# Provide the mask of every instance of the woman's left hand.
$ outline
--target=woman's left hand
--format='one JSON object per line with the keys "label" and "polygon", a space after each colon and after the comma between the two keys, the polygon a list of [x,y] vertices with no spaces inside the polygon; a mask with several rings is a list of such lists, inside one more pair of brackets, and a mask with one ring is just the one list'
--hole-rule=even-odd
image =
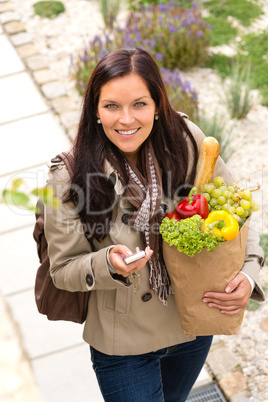
{"label": "woman's left hand", "polygon": [[234,279],[226,286],[225,293],[215,292],[206,292],[203,298],[203,302],[208,303],[208,306],[217,308],[221,310],[221,313],[230,315],[239,313],[243,309],[248,306],[249,299],[251,292],[251,286],[248,280],[244,274],[238,273]]}

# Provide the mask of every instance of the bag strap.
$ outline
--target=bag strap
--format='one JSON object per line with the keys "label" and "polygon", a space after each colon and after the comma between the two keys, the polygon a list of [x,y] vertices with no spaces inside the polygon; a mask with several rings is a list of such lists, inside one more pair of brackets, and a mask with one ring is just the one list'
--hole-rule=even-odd
{"label": "bag strap", "polygon": [[71,178],[73,174],[73,167],[74,159],[73,155],[69,152],[63,152],[55,156],[61,158],[64,163],[65,164],[70,176]]}

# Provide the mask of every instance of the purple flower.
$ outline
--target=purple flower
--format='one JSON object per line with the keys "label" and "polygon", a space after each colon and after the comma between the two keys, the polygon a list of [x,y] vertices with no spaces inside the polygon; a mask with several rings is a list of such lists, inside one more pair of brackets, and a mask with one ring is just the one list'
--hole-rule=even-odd
{"label": "purple flower", "polygon": [[203,38],[203,33],[201,31],[197,31],[196,33],[197,37],[201,38],[202,36]]}
{"label": "purple flower", "polygon": [[160,53],[156,53],[155,56],[156,60],[160,60],[159,61],[163,60],[163,55]]}
{"label": "purple flower", "polygon": [[168,5],[160,3],[159,6],[159,11],[164,13],[165,12],[169,11],[170,9]]}
{"label": "purple flower", "polygon": [[87,55],[83,55],[85,56],[81,56],[80,59],[82,62],[87,62],[89,60],[89,56]]}
{"label": "purple flower", "polygon": [[170,25],[169,23],[168,28],[170,31],[170,32],[175,33],[177,32],[177,28],[171,24]]}

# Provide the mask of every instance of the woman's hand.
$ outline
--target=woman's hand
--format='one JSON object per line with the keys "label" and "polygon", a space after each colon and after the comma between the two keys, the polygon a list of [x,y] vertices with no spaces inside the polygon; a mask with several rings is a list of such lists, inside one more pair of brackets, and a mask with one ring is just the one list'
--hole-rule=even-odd
{"label": "woman's hand", "polygon": [[225,293],[213,292],[206,292],[204,295],[203,302],[208,303],[208,307],[215,307],[221,310],[221,313],[230,315],[239,313],[243,308],[247,307],[249,299],[251,292],[251,286],[248,280],[244,274],[238,273],[234,279],[228,284],[225,290]]}
{"label": "woman's hand", "polygon": [[[145,250],[146,256],[138,260],[127,265],[124,261],[124,258],[134,255],[129,248],[123,245],[116,245],[110,249],[109,254],[109,260],[111,264],[119,275],[121,275],[125,277],[129,276],[131,272],[134,273],[142,269],[150,258],[153,252],[148,245]],[[139,247],[136,247],[136,252],[140,251]]]}

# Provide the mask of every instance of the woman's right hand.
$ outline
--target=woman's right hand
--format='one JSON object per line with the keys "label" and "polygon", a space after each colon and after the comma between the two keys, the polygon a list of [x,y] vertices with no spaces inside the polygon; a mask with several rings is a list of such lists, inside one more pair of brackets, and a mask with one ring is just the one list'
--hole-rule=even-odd
{"label": "woman's right hand", "polygon": [[[138,260],[127,265],[124,261],[124,258],[134,255],[129,248],[123,245],[119,244],[111,248],[109,252],[109,259],[110,263],[114,268],[119,275],[126,277],[130,275],[130,273],[134,273],[144,268],[144,267],[150,258],[153,252],[148,245],[145,250],[146,256]],[[136,252],[140,251],[139,247],[136,247]]]}

